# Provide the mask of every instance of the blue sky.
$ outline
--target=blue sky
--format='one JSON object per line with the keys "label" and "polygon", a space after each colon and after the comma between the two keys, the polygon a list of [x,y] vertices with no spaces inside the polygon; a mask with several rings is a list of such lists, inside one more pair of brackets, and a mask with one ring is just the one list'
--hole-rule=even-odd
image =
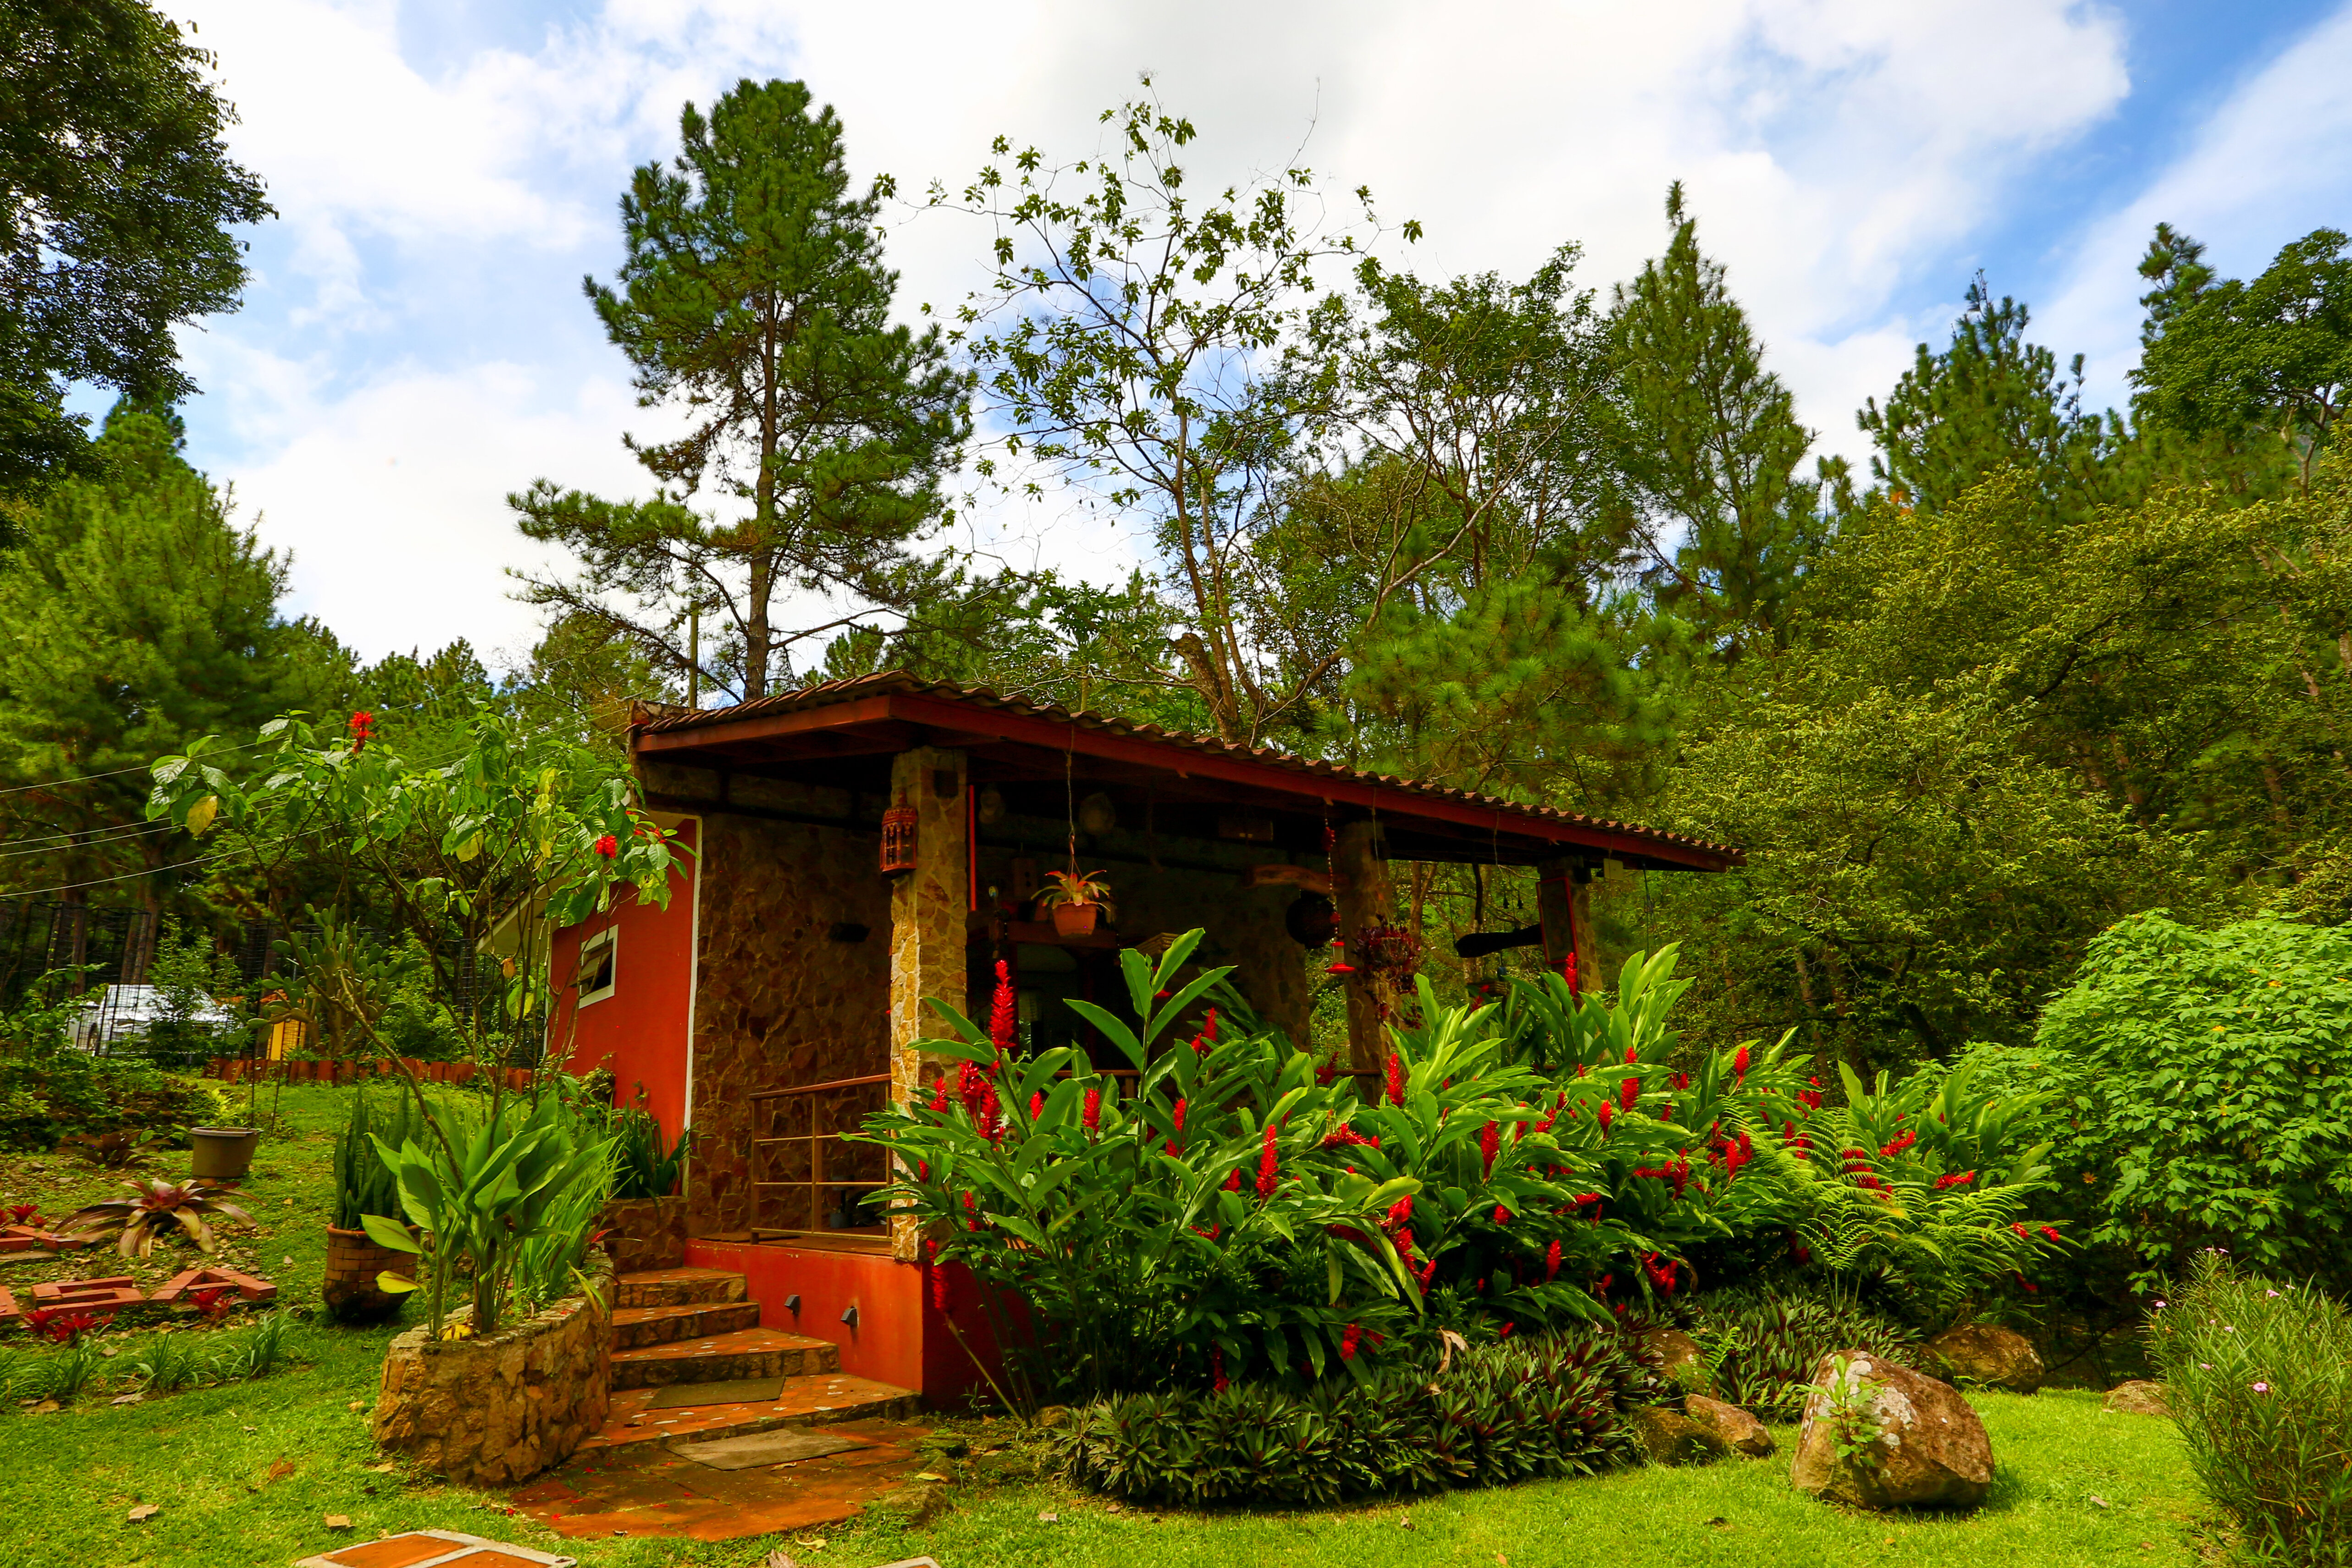
{"label": "blue sky", "polygon": [[[650,427],[579,293],[583,272],[609,273],[619,253],[613,206],[632,166],[671,151],[681,101],[709,99],[739,76],[802,75],[844,115],[855,169],[896,174],[907,190],[970,174],[998,131],[1068,157],[1093,150],[1096,111],[1130,93],[1140,69],[1202,128],[1202,173],[1224,180],[1283,162],[1304,137],[1307,161],[1341,186],[1370,184],[1389,216],[1419,216],[1429,237],[1402,258],[1425,274],[1527,269],[1565,238],[1586,245],[1585,282],[1604,291],[1660,246],[1664,185],[1678,176],[1825,450],[1862,452],[1853,411],[1894,381],[1920,338],[1940,339],[1973,272],[2032,303],[2042,341],[2088,356],[2094,400],[2116,402],[2137,344],[2136,259],[2158,216],[2197,233],[2225,272],[2254,272],[2287,238],[2352,217],[2352,5],[2067,4],[2061,0],[1688,0],[1685,3],[1323,0],[825,5],[762,0],[500,5],[492,0],[162,0],[197,26],[243,116],[232,145],[268,183],[282,216],[252,236],[255,280],[244,310],[184,340],[205,393],[186,409],[192,455],[295,560],[296,600],[368,656],[467,637],[489,656],[520,653],[534,633],[504,574],[536,558],[514,532],[501,498],[541,476],[617,493],[645,489],[618,437]],[[1117,530],[1049,506],[977,525],[1009,556],[1108,574],[1138,557]],[[954,302],[972,284],[983,238],[951,218],[908,213],[892,226],[905,301]]]}

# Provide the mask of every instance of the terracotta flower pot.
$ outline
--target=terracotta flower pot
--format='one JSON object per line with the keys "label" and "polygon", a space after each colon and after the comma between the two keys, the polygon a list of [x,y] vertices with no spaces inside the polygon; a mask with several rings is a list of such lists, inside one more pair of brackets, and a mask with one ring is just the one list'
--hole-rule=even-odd
{"label": "terracotta flower pot", "polygon": [[[345,1230],[330,1226],[321,1298],[330,1312],[342,1321],[358,1322],[379,1321],[398,1312],[403,1297],[378,1289],[374,1280],[385,1270],[412,1280],[416,1277],[418,1256],[377,1246],[363,1230]],[[422,1234],[413,1226],[408,1228],[412,1236]]]}
{"label": "terracotta flower pot", "polygon": [[1055,904],[1051,910],[1052,923],[1057,934],[1065,938],[1082,938],[1094,933],[1101,907],[1093,903],[1076,903],[1066,902]]}

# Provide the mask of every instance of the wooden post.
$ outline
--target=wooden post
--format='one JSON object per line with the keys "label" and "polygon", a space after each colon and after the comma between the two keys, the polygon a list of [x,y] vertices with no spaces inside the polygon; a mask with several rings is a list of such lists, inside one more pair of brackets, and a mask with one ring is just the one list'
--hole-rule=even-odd
{"label": "wooden post", "polygon": [[[897,878],[892,885],[889,1008],[891,1094],[895,1104],[906,1104],[949,1067],[949,1058],[927,1056],[915,1049],[917,1041],[942,1034],[947,1026],[924,1002],[934,995],[961,1009],[966,999],[966,909],[969,872],[965,803],[966,765],[963,752],[919,747],[893,759],[890,804],[904,801],[918,810],[916,868]],[[896,1215],[891,1226],[893,1256],[900,1261],[915,1261],[919,1239],[911,1216]]]}
{"label": "wooden post", "polygon": [[[1339,925],[1339,952],[1347,963],[1361,963],[1356,935],[1367,927],[1391,920],[1394,896],[1377,821],[1351,822],[1338,829],[1332,853],[1332,868],[1344,881],[1335,889]],[[1381,1006],[1396,1007],[1402,999],[1385,986],[1375,986],[1361,970],[1345,979],[1350,1066],[1359,1072],[1381,1070],[1386,1061],[1387,1047]],[[1359,1090],[1366,1089],[1367,1080],[1358,1079]]]}
{"label": "wooden post", "polygon": [[1584,971],[1592,952],[1586,909],[1582,899],[1581,868],[1574,860],[1557,858],[1538,862],[1538,912],[1543,933],[1543,947],[1549,967],[1559,973],[1571,951],[1578,954],[1580,992],[1590,990],[1599,978]]}

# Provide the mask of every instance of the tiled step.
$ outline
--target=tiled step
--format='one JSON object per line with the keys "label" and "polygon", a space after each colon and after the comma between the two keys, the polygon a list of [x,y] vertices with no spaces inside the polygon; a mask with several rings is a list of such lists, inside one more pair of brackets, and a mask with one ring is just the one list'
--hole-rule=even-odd
{"label": "tiled step", "polygon": [[778,1401],[658,1410],[646,1408],[658,1391],[649,1387],[614,1393],[606,1426],[583,1444],[582,1453],[676,1438],[708,1440],[786,1427],[824,1426],[881,1418],[905,1420],[919,1410],[919,1396],[906,1389],[839,1373],[789,1377]]}
{"label": "tiled step", "polygon": [[625,1273],[617,1277],[615,1307],[625,1309],[741,1301],[747,1297],[746,1279],[740,1272],[690,1267]]}
{"label": "tiled step", "polygon": [[757,1302],[740,1301],[616,1308],[613,1315],[614,1351],[626,1350],[686,1339],[705,1338],[760,1325],[761,1309]]}
{"label": "tiled step", "polygon": [[615,1351],[611,1360],[614,1390],[659,1387],[684,1382],[714,1382],[781,1375],[791,1376],[838,1371],[839,1348],[830,1342],[756,1327]]}

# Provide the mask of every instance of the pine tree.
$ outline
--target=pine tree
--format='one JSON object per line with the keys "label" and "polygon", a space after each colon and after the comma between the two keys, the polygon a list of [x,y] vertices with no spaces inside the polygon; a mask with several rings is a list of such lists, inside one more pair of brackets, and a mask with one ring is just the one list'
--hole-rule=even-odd
{"label": "pine tree", "polygon": [[[940,332],[890,324],[897,275],[884,267],[877,217],[888,181],[852,195],[839,120],[800,83],[742,81],[705,116],[689,103],[681,115],[682,151],[672,167],[640,166],[621,205],[626,258],[612,286],[588,279],[584,289],[613,342],[631,358],[641,406],[677,410],[689,426],[677,439],[627,443],[661,488],[651,502],[612,501],[541,480],[509,500],[527,536],[566,545],[581,561],[571,577],[527,577],[526,599],[607,626],[638,643],[659,669],[684,684],[691,658],[709,683],[755,700],[788,676],[793,645],[886,609],[911,610],[936,576],[904,550],[940,511],[940,484],[969,432],[967,380],[950,367]],[[779,625],[782,601],[797,593],[856,605],[796,631]],[[698,512],[688,504],[698,494],[723,497],[740,515]]]}

